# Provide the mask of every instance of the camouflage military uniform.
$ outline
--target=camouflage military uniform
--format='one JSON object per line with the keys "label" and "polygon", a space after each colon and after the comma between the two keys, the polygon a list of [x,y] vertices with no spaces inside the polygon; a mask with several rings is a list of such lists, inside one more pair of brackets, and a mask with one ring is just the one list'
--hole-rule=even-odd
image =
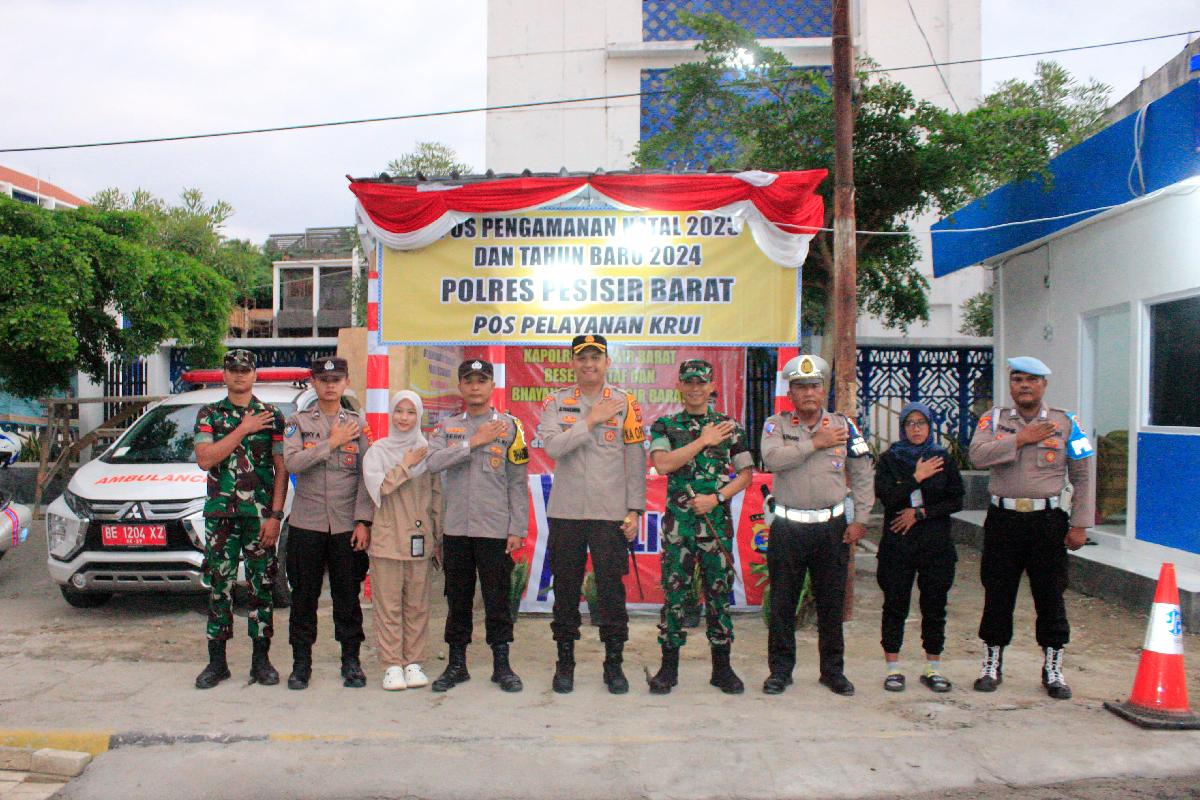
{"label": "camouflage military uniform", "polygon": [[[687,641],[683,625],[684,608],[690,591],[698,558],[707,610],[707,636],[712,645],[726,645],[734,639],[728,608],[734,573],[731,555],[732,529],[728,503],[720,503],[702,518],[689,510],[689,486],[696,495],[716,493],[732,480],[733,474],[753,465],[744,430],[737,425],[733,437],[714,447],[704,449],[686,465],[670,474],[668,479],[667,502],[668,513],[662,521],[662,578],[665,600],[659,623],[659,644],[676,649]],[[706,425],[730,421],[729,417],[710,408],[701,416],[684,411],[659,418],[651,428],[651,451],[678,449],[696,440]]]}
{"label": "camouflage military uniform", "polygon": [[283,452],[284,417],[279,410],[253,397],[247,407],[237,407],[227,398],[204,406],[198,412],[195,428],[195,444],[204,444],[218,441],[233,432],[247,414],[272,413],[275,419],[272,428],[248,435],[229,457],[209,470],[204,510],[206,537],[203,583],[210,588],[207,633],[209,640],[227,640],[233,636],[230,585],[236,576],[239,557],[243,559],[251,592],[248,617],[248,632],[252,639],[270,639],[273,632],[272,586],[278,569],[274,545],[264,548],[259,543],[260,525],[270,514],[275,474],[272,456]]}

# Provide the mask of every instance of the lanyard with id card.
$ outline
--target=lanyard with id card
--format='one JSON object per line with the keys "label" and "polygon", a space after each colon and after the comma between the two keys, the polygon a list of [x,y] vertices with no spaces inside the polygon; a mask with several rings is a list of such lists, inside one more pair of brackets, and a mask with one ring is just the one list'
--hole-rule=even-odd
{"label": "lanyard with id card", "polygon": [[[410,537],[410,555],[414,558],[423,558],[425,554],[425,538],[423,533],[416,533]],[[421,527],[421,521],[417,519],[416,524],[418,531]]]}

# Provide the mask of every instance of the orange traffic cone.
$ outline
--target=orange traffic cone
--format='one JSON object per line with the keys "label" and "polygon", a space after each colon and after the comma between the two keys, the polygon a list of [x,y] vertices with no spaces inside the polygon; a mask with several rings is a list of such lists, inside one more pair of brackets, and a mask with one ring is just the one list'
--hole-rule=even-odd
{"label": "orange traffic cone", "polygon": [[1141,727],[1160,729],[1200,729],[1200,717],[1190,711],[1188,702],[1182,643],[1182,624],[1174,566],[1170,563],[1163,563],[1161,570],[1139,666],[1129,699],[1123,703],[1104,703],[1105,708]]}

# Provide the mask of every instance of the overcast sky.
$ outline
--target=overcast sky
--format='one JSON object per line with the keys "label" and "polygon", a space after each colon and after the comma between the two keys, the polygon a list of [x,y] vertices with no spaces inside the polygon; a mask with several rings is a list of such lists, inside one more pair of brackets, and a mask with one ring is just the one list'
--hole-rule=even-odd
{"label": "overcast sky", "polygon": [[[328,2],[104,0],[0,0],[0,36],[6,47],[0,87],[0,148],[191,133],[409,113],[484,105],[486,90],[486,0],[350,0],[337,4]],[[352,207],[344,175],[374,174],[422,139],[446,142],[474,167],[484,169],[484,115],[470,115],[201,141],[30,153],[0,153],[0,163],[47,180],[84,197],[113,184],[129,192],[139,186],[173,199],[185,185],[230,202],[237,211],[225,232],[261,242],[271,233],[352,222]],[[983,55],[989,56],[1101,42],[1200,28],[1200,7],[1190,0],[983,0]],[[1182,38],[1057,56],[1079,77],[1094,76],[1114,86],[1114,101],[1185,46]],[[1031,76],[1035,58],[984,64],[983,90],[1006,78]]]}

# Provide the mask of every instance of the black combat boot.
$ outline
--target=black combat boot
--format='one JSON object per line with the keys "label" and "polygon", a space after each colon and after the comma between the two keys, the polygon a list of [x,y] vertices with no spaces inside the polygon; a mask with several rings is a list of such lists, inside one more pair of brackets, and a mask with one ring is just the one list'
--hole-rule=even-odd
{"label": "black combat boot", "polygon": [[709,683],[727,694],[740,694],[744,692],[744,684],[733,670],[730,663],[731,651],[731,644],[727,643],[720,645],[711,646],[712,664],[712,674]]}
{"label": "black combat boot", "polygon": [[310,645],[293,645],[293,669],[288,678],[287,685],[290,690],[303,690],[307,688],[311,678],[312,666],[312,653]]}
{"label": "black combat boot", "polygon": [[231,673],[228,666],[226,654],[227,640],[216,640],[210,639],[207,643],[209,658],[209,663],[197,677],[195,683],[196,689],[209,689],[214,687],[220,682],[231,677]]}
{"label": "black combat boot", "polygon": [[467,646],[465,644],[457,645],[449,645],[448,663],[442,674],[432,682],[431,689],[435,692],[445,692],[459,684],[470,680],[470,676],[467,668],[466,655]]}
{"label": "black combat boot", "polygon": [[679,648],[662,645],[662,662],[657,673],[648,679],[651,694],[669,694],[672,688],[678,684]]}
{"label": "black combat boot", "polygon": [[985,651],[982,662],[980,677],[975,680],[973,687],[975,691],[984,692],[993,692],[1002,682],[1003,646],[993,646],[985,644]]}
{"label": "black combat boot", "polygon": [[772,671],[764,682],[763,687],[763,693],[772,695],[781,694],[794,682],[790,671],[784,671],[776,669]]}
{"label": "black combat boot", "polygon": [[506,692],[520,692],[524,688],[521,679],[512,669],[509,662],[510,643],[499,643],[492,646],[493,654],[493,673],[491,677],[492,682],[498,684],[501,689]]}
{"label": "black combat boot", "polygon": [[268,655],[271,643],[269,639],[262,638],[253,640],[253,649],[250,673],[250,682],[268,686],[278,685],[279,681],[279,674],[270,662]]}
{"label": "black combat boot", "polygon": [[553,691],[560,694],[566,694],[573,692],[573,680],[575,664],[574,653],[574,640],[557,641],[558,657],[552,683]]}
{"label": "black combat boot", "polygon": [[343,678],[343,686],[349,688],[363,688],[366,684],[366,677],[361,667],[359,656],[360,652],[361,642],[342,642],[341,647],[341,674]]}
{"label": "black combat boot", "polygon": [[1042,672],[1042,683],[1048,695],[1054,699],[1071,699],[1072,693],[1070,688],[1065,682],[1062,672],[1062,661],[1064,652],[1062,648],[1045,647],[1045,660]]}
{"label": "black combat boot", "polygon": [[605,658],[603,664],[603,680],[611,694],[622,694],[627,693],[629,688],[628,681],[622,670],[623,654],[623,642],[617,641],[605,641]]}

